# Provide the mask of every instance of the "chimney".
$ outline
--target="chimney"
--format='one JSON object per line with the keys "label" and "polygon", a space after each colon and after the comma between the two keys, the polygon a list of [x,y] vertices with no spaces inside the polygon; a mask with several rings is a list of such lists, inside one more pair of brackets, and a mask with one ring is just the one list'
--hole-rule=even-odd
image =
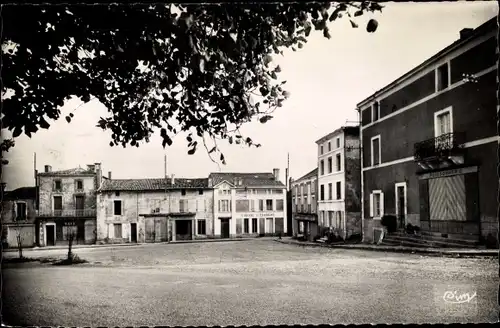
{"label": "chimney", "polygon": [[47,173],[52,171],[52,167],[49,165],[45,165],[45,171],[43,172]]}
{"label": "chimney", "polygon": [[475,29],[469,28],[465,28],[461,30],[460,31],[460,39],[464,39],[470,36],[474,30]]}
{"label": "chimney", "polygon": [[273,168],[273,173],[275,180],[276,181],[280,181],[279,172],[281,171],[277,168],[275,168],[274,170]]}
{"label": "chimney", "polygon": [[108,179],[111,180],[112,178],[112,172],[110,171],[108,171]]}
{"label": "chimney", "polygon": [[95,172],[95,165],[91,164],[92,165],[87,165],[87,170],[90,171]]}
{"label": "chimney", "polygon": [[175,183],[175,176],[173,173],[171,176],[171,184],[174,185]]}
{"label": "chimney", "polygon": [[99,189],[102,183],[102,174],[101,163],[95,163],[96,180],[97,185],[97,189]]}

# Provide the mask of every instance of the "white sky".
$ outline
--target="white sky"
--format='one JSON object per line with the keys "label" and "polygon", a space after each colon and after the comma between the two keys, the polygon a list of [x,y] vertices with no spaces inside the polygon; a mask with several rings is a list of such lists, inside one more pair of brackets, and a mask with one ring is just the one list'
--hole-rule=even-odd
{"label": "white sky", "polygon": [[[286,89],[292,96],[274,114],[274,118],[265,124],[251,122],[241,130],[263,147],[257,148],[226,144],[222,146],[227,164],[220,167],[224,172],[272,172],[272,168],[279,168],[283,182],[287,163],[287,153],[290,153],[290,172],[292,177],[298,178],[312,170],[317,164],[316,140],[341,126],[348,120],[357,121],[356,104],[405,73],[459,38],[459,30],[468,27],[475,28],[499,13],[497,1],[461,2],[410,3],[386,3],[382,14],[358,16],[359,29],[352,29],[348,19],[341,19],[330,23],[331,40],[324,38],[321,31],[313,31],[308,43],[295,53],[288,49],[283,57],[279,56],[274,60],[283,68],[279,78],[287,80]],[[95,100],[78,108],[70,125],[63,119],[69,112],[80,105],[80,100],[71,100],[64,106],[60,119],[47,130],[40,130],[30,139],[23,135],[16,139],[16,146],[7,154],[10,164],[5,168],[3,178],[9,190],[24,186],[34,186],[33,158],[36,151],[38,171],[46,164],[52,165],[53,170],[72,168],[101,161],[104,173],[111,170],[114,178],[133,178],[162,177],[164,173],[164,153],[168,155],[168,174],[174,174],[178,177],[205,177],[211,172],[216,172],[220,169],[208,157],[202,144],[195,155],[187,155],[187,145],[184,135],[179,134],[171,147],[163,150],[159,134],[154,136],[149,143],[138,148],[109,147],[110,133],[95,127],[100,116],[106,116],[106,108]],[[365,25],[370,17],[374,17],[380,22],[376,33],[366,33]]]}

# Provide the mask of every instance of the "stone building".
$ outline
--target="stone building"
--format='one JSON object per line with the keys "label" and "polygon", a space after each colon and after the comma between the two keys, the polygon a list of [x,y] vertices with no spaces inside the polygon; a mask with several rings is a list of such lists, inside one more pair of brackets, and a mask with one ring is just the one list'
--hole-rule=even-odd
{"label": "stone building", "polygon": [[291,181],[293,224],[293,237],[306,237],[309,241],[313,241],[316,236],[319,236],[317,206],[318,184],[317,185],[318,175],[318,169],[316,168],[299,179]]}
{"label": "stone building", "polygon": [[39,208],[37,216],[38,242],[40,246],[50,246],[67,244],[71,234],[74,234],[74,244],[94,244],[96,239],[96,193],[101,181],[101,163],[96,163],[83,168],[76,168],[67,170],[53,171],[50,165],[45,165],[44,172],[37,173],[37,183],[39,191],[38,198]]}
{"label": "stone building", "polygon": [[248,236],[268,236],[287,233],[286,206],[286,187],[279,179],[279,169],[274,169],[272,173],[211,173],[209,177],[209,184],[213,189],[214,206],[213,210],[214,220],[214,238],[227,238]]}
{"label": "stone building", "polygon": [[320,229],[331,228],[345,239],[355,235],[361,235],[362,228],[361,223],[361,192],[360,169],[360,153],[359,126],[345,126],[334,131],[316,141],[318,148],[318,177],[319,193],[318,202],[319,224]]}
{"label": "stone building", "polygon": [[2,202],[1,222],[2,226],[2,241],[3,247],[14,248],[18,248],[18,242],[17,237],[21,236],[21,243],[22,247],[34,247],[36,244],[36,211],[37,187],[23,187],[10,191],[4,192]]}
{"label": "stone building", "polygon": [[97,213],[97,238],[99,243],[139,243],[160,242],[208,238],[213,236],[213,191],[208,186],[208,178],[195,178],[191,179],[174,177],[154,179],[112,179],[110,172],[108,178],[105,177],[97,197],[98,208]]}
{"label": "stone building", "polygon": [[476,241],[497,240],[498,230],[498,199],[497,154],[498,150],[497,109],[498,27],[495,17],[475,29],[462,29],[456,41],[405,74],[359,103],[357,109],[361,116],[362,163],[363,221],[365,241],[372,242],[382,229],[381,218],[385,215],[395,215],[401,229],[409,224],[420,227],[422,234],[443,238],[461,239],[472,239]]}

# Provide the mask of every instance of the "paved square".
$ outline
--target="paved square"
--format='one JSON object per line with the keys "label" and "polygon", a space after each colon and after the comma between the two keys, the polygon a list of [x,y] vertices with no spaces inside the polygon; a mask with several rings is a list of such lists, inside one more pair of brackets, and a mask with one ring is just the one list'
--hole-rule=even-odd
{"label": "paved square", "polygon": [[[64,326],[213,325],[318,324],[494,322],[498,319],[496,302],[498,263],[497,259],[462,259],[363,251],[302,247],[258,239],[245,241],[181,244],[163,244],[105,248],[79,249],[76,254],[92,263],[70,267],[56,267],[48,265],[28,264],[4,269],[4,319],[7,324]],[[448,304],[443,297],[447,287],[460,287],[460,292],[477,293],[472,303]],[[38,251],[26,252],[26,257],[65,256],[66,250]]]}

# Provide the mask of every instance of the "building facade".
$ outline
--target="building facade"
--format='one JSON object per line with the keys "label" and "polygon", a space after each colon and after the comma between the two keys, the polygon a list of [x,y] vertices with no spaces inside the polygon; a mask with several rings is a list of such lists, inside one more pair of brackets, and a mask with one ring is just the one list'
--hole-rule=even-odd
{"label": "building facade", "polygon": [[315,141],[318,146],[318,203],[319,223],[320,231],[330,227],[343,238],[347,239],[355,235],[360,235],[362,231],[361,222],[361,200],[360,151],[359,126],[344,126]]}
{"label": "building facade", "polygon": [[32,247],[36,246],[36,211],[37,187],[23,187],[10,191],[4,192],[2,202],[2,210],[1,214],[2,222],[2,246],[8,248],[18,248],[18,236],[22,247]]}
{"label": "building facade", "polygon": [[497,167],[498,133],[496,123],[497,113],[496,76],[498,54],[496,35],[498,27],[495,18],[475,29],[463,29],[458,40],[398,79],[358,104],[357,108],[361,118],[363,215],[364,240],[372,243],[376,231],[381,229],[381,218],[385,215],[396,215],[400,229],[409,224],[420,226],[422,231],[446,237],[474,239],[481,240],[496,238],[498,233],[497,201],[498,189]]}
{"label": "building facade", "polygon": [[213,190],[208,187],[208,179],[191,179],[170,177],[157,179],[111,179],[111,174],[105,178],[98,193],[97,232],[98,243],[147,243],[211,238],[214,234],[213,215]]}
{"label": "building facade", "polygon": [[225,238],[259,236],[268,236],[287,233],[286,186],[279,179],[279,169],[274,169],[274,173],[212,173],[209,177],[209,184],[214,190],[213,198],[214,228],[214,238]]}
{"label": "building facade", "polygon": [[45,165],[44,172],[37,173],[38,199],[39,207],[37,217],[38,240],[39,246],[50,246],[67,244],[71,235],[74,235],[74,244],[93,244],[96,240],[96,193],[101,181],[101,163],[89,164],[86,169],[80,168],[58,171],[52,171],[51,165]]}
{"label": "building facade", "polygon": [[313,241],[315,237],[319,236],[317,206],[318,184],[317,185],[318,175],[318,170],[316,167],[315,169],[298,179],[291,182],[292,200],[293,232],[293,236],[297,238],[304,237],[311,241]]}

